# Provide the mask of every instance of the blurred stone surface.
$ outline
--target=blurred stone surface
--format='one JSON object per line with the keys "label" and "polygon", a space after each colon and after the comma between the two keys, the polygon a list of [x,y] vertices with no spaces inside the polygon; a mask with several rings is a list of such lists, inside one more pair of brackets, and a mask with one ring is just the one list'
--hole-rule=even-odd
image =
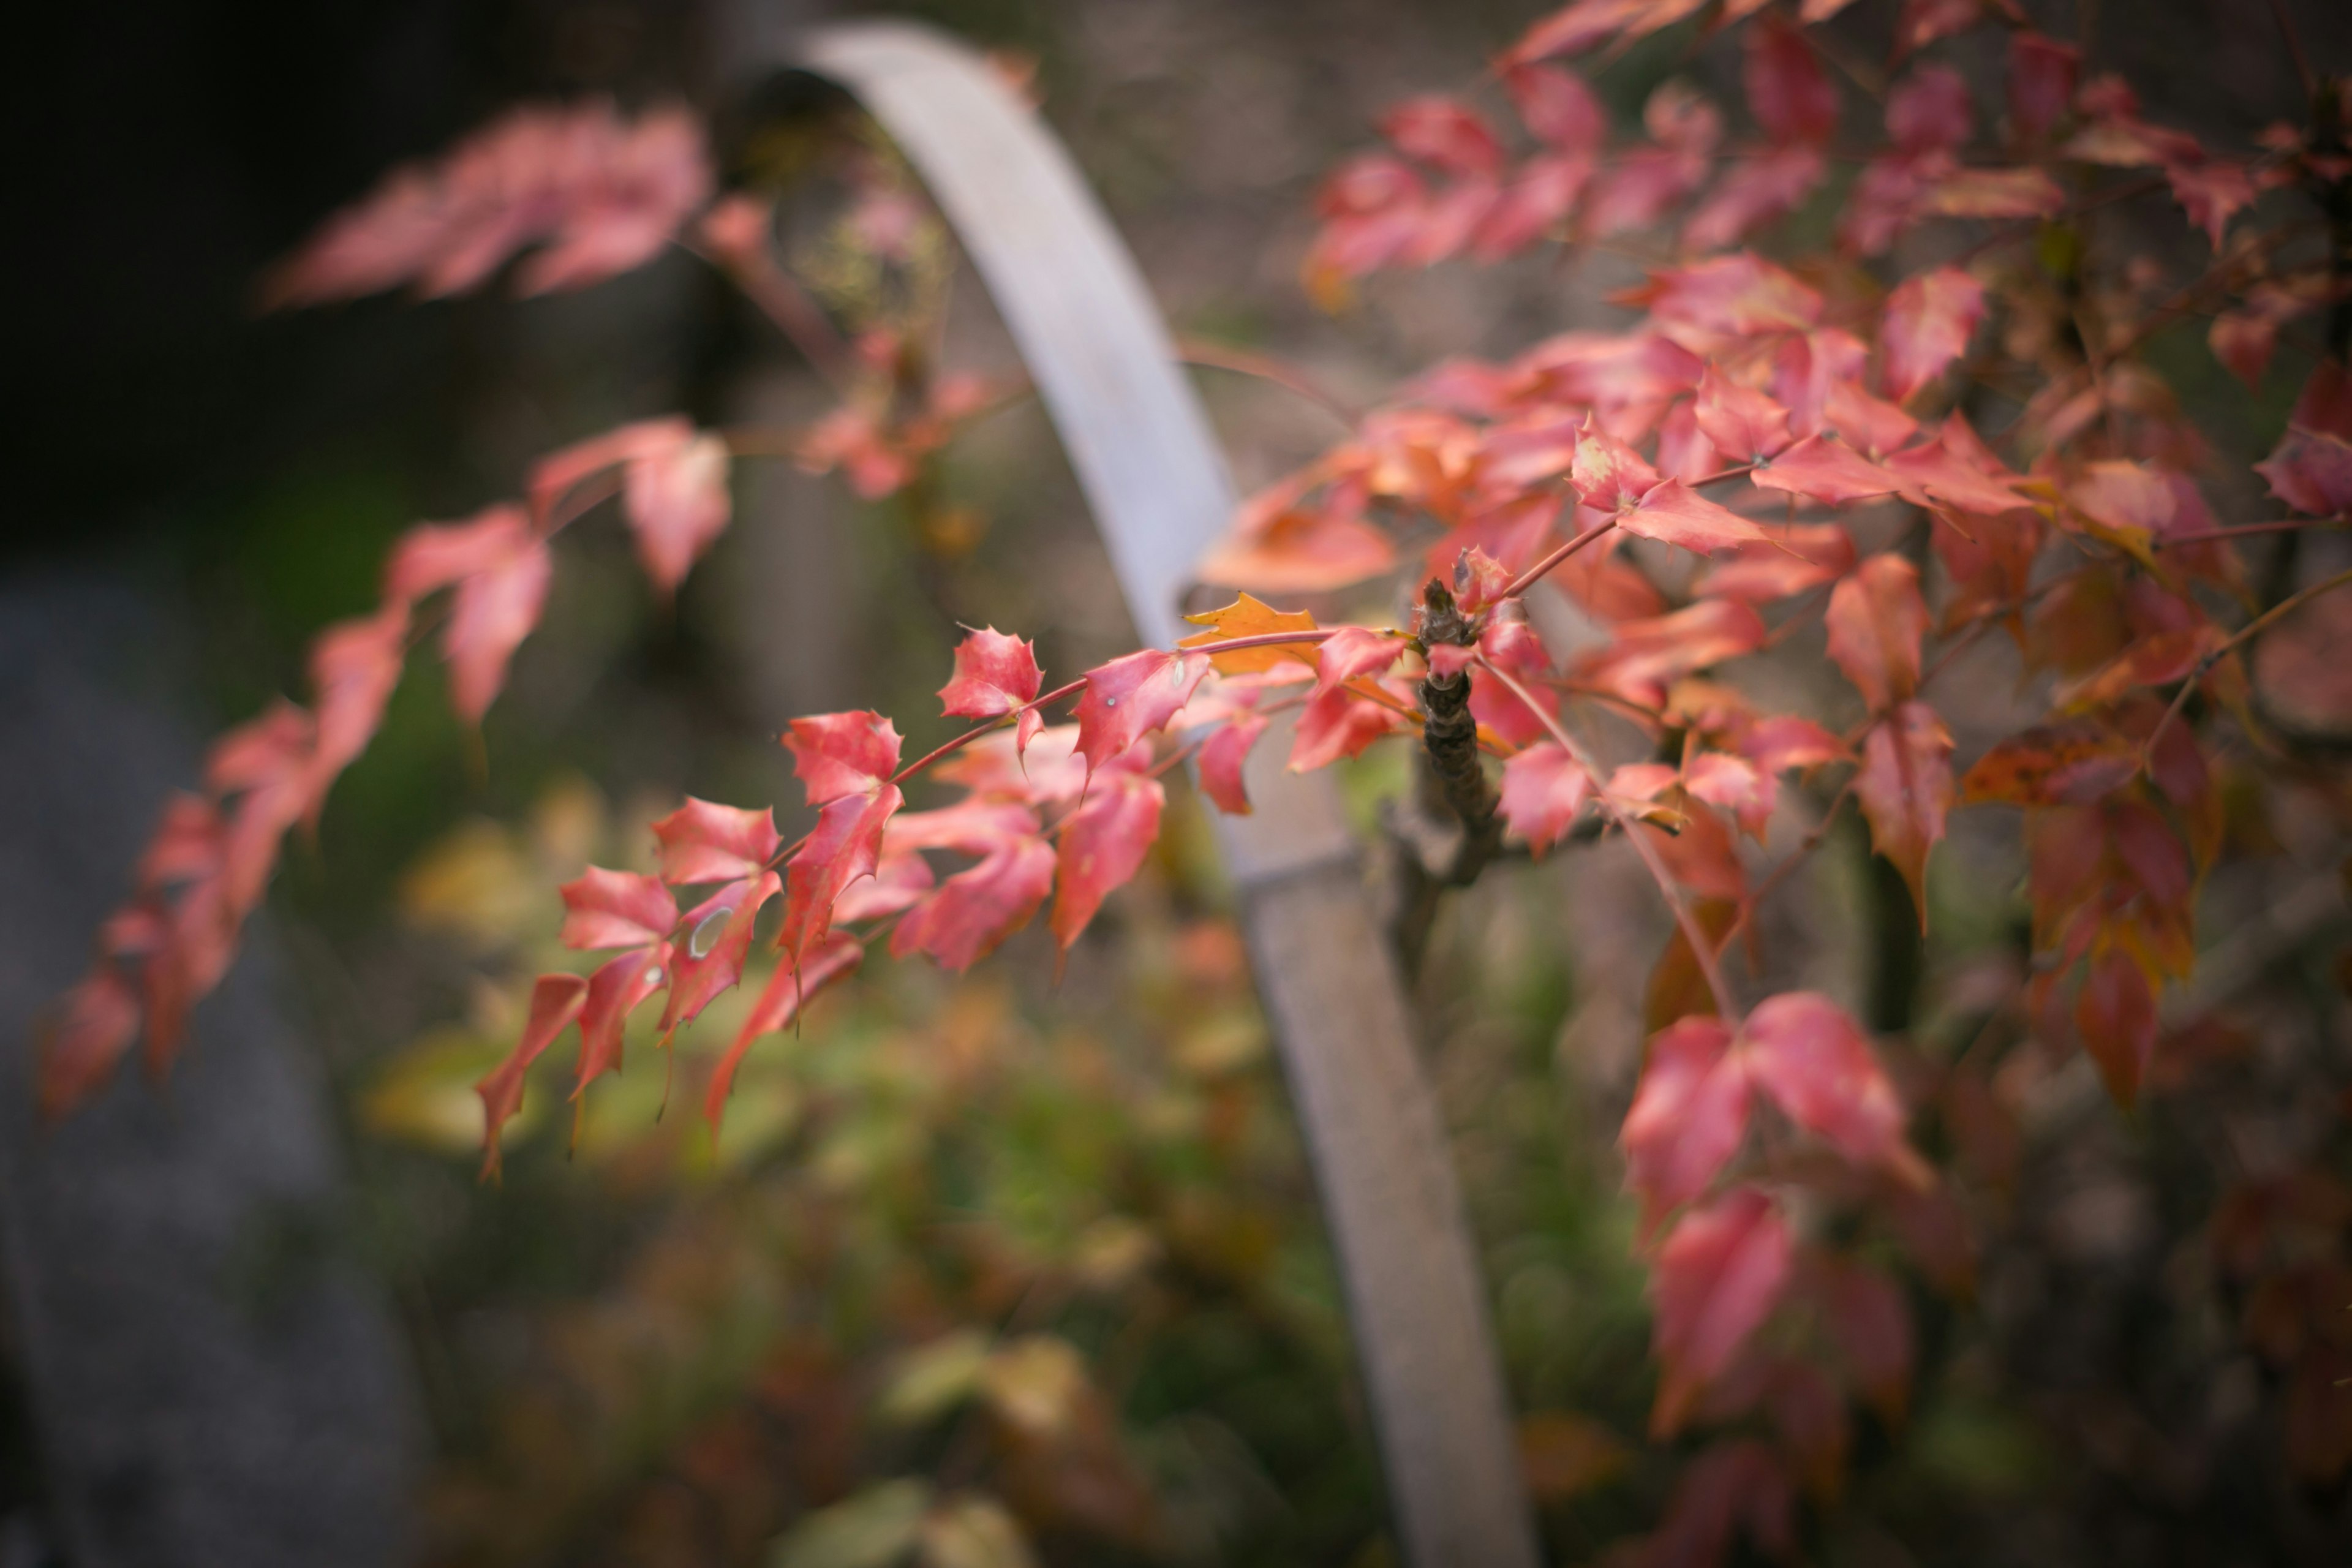
{"label": "blurred stone surface", "polygon": [[[170,703],[170,649],[152,604],[100,576],[47,574],[19,577],[0,591],[0,727],[10,754],[0,773],[0,1274],[48,1505],[39,1527],[66,1560],[92,1568],[377,1568],[410,1554],[404,1515],[419,1436],[404,1352],[380,1292],[338,1240],[352,1231],[326,1089],[288,1008],[267,921],[257,921],[224,987],[196,1011],[187,1052],[167,1086],[152,1087],[131,1070],[62,1126],[39,1126],[31,1092],[37,1015],[87,963],[89,933],[128,887],[131,863],[169,787],[195,777],[196,750]],[[40,1561],[16,1519],[10,1545]]]}

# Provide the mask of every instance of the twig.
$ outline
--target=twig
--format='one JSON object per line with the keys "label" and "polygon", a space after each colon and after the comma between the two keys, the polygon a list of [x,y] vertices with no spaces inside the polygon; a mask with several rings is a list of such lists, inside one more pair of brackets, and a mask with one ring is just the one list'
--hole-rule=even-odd
{"label": "twig", "polygon": [[2139,755],[2137,772],[2149,772],[2157,744],[2206,675],[2230,652],[2305,603],[2334,588],[2352,583],[2352,570],[2347,570],[2294,593],[2255,617],[2204,656],[2183,680],[2179,689],[2144,743]]}
{"label": "twig", "polygon": [[1706,983],[1721,1017],[1728,1025],[1736,1022],[1738,1013],[1722,973],[1717,954],[1681,897],[1655,848],[1607,795],[1594,761],[1552,713],[1513,678],[1482,656],[1475,659],[1478,668],[1495,679],[1533,714],[1593,781],[1595,804],[1619,826],[1642,859],[1665,901]]}
{"label": "twig", "polygon": [[1320,407],[1352,430],[1361,417],[1361,412],[1332,394],[1293,367],[1272,356],[1187,335],[1175,339],[1178,359],[1188,364],[1229,372],[1267,381]]}
{"label": "twig", "polygon": [[1535,583],[1589,544],[1612,532],[1618,526],[1612,521],[1599,528],[1579,535],[1564,543],[1510,582],[1498,595],[1498,600],[1520,596]]}

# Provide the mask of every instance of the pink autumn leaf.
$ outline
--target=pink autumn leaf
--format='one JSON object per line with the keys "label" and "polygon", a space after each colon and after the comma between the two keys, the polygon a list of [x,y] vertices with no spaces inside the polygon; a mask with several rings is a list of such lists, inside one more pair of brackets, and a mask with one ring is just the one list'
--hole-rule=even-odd
{"label": "pink autumn leaf", "polygon": [[1768,16],[1746,30],[1742,78],[1750,111],[1768,137],[1776,144],[1825,142],[1835,132],[1839,112],[1839,94],[1800,30],[1775,16]]}
{"label": "pink autumn leaf", "polygon": [[1325,690],[1312,700],[1301,712],[1294,731],[1293,747],[1286,764],[1290,772],[1311,772],[1341,760],[1356,756],[1396,728],[1402,721],[1392,710],[1342,686]]}
{"label": "pink autumn leaf", "polygon": [[1856,1164],[1879,1166],[1920,1187],[1930,1181],[1927,1167],[1904,1139],[1906,1112],[1892,1083],[1858,1025],[1831,1000],[1816,993],[1803,992],[1773,995],[1752,1010],[1740,1030],[1740,1047],[1754,1081],[1796,1125],[1824,1139]]}
{"label": "pink autumn leaf", "polygon": [[1202,746],[1198,760],[1201,786],[1221,811],[1232,816],[1249,815],[1252,809],[1244,784],[1244,767],[1249,753],[1271,721],[1265,716],[1247,711],[1238,713],[1213,732]]}
{"label": "pink autumn leaf", "polygon": [[730,522],[732,506],[728,487],[730,458],[724,442],[716,435],[701,435],[644,453],[625,468],[623,506],[644,568],[661,595],[669,596]]}
{"label": "pink autumn leaf", "polygon": [[1702,1196],[1741,1142],[1748,1124],[1748,1088],[1744,1064],[1731,1053],[1731,1030],[1720,1018],[1695,1016],[1683,1018],[1651,1038],[1636,1093],[1618,1135],[1627,1163],[1626,1185],[1643,1198],[1645,1224],[1654,1225],[1664,1214]]}
{"label": "pink autumn leaf", "polygon": [[1788,411],[1764,393],[1728,381],[1711,364],[1701,380],[1696,399],[1695,415],[1698,427],[1716,448],[1735,462],[1745,463],[1764,459],[1787,447],[1790,439]]}
{"label": "pink autumn leaf", "polygon": [[2081,49],[2027,29],[2015,30],[2011,36],[2007,91],[2012,125],[2024,140],[2036,142],[2049,134],[2069,110],[2081,64]]}
{"label": "pink autumn leaf", "polygon": [[845,888],[875,873],[887,822],[903,804],[903,795],[895,785],[883,784],[869,791],[836,796],[821,808],[817,825],[786,865],[786,904],[776,944],[796,963],[829,931],[835,902]]}
{"label": "pink autumn leaf", "polygon": [[532,1063],[581,1013],[589,984],[580,976],[561,973],[541,975],[535,982],[523,1033],[514,1051],[475,1086],[485,1110],[485,1159],[482,1173],[485,1179],[496,1178],[501,1170],[499,1137],[503,1125],[521,1110],[525,1073]]}
{"label": "pink autumn leaf", "polygon": [[1033,833],[1005,836],[991,846],[977,863],[955,874],[914,905],[890,935],[893,956],[922,952],[943,967],[960,973],[986,955],[1033,916],[1052,890],[1056,862],[1054,848]]}
{"label": "pink autumn leaf", "polygon": [[1751,482],[1759,488],[1780,490],[1829,505],[1840,505],[1895,492],[1901,482],[1884,468],[1864,458],[1840,441],[1818,435],[1809,436],[1750,473]]}
{"label": "pink autumn leaf", "polygon": [[1402,657],[1407,647],[1401,637],[1362,626],[1342,626],[1322,643],[1318,654],[1315,695],[1318,696],[1349,680],[1382,674]]}
{"label": "pink autumn leaf", "polygon": [[1090,773],[1123,755],[1138,740],[1160,731],[1183,707],[1211,668],[1211,657],[1204,654],[1174,654],[1160,649],[1142,649],[1086,672],[1086,687],[1075,709],[1078,725],[1077,751],[1086,757]]}
{"label": "pink autumn leaf", "polygon": [[1900,403],[1936,378],[1963,353],[1985,313],[1983,287],[1976,279],[1956,268],[1942,267],[1907,278],[1889,295],[1883,316],[1880,340],[1884,384],[1890,396]]}
{"label": "pink autumn leaf", "polygon": [[795,773],[802,781],[810,805],[820,806],[837,799],[872,790],[893,775],[898,763],[902,742],[890,720],[873,710],[856,710],[794,719],[780,742],[793,754]]}
{"label": "pink autumn leaf", "polygon": [[1727,558],[1718,558],[1694,584],[1696,596],[1738,599],[1752,604],[1773,602],[1837,580],[1853,568],[1856,555],[1851,533],[1837,524],[1797,524],[1772,530],[1766,542],[1744,545]]}
{"label": "pink autumn leaf", "polygon": [[1593,795],[1591,776],[1556,742],[1543,742],[1514,754],[1504,763],[1499,795],[1499,811],[1512,833],[1539,853],[1566,835],[1584,803]]}
{"label": "pink autumn leaf", "polygon": [[1795,143],[1733,158],[1704,199],[1694,206],[1680,236],[1685,250],[1705,252],[1740,242],[1769,222],[1796,210],[1824,180],[1828,165],[1821,150],[1809,143]]}
{"label": "pink autumn leaf", "polygon": [[1034,701],[1043,680],[1032,643],[989,628],[970,630],[956,650],[954,677],[939,691],[944,715],[980,718],[998,717]]}
{"label": "pink autumn leaf", "polygon": [[1917,587],[1917,569],[1901,556],[1891,552],[1873,556],[1832,592],[1826,614],[1829,654],[1862,694],[1874,713],[1911,696],[1918,682],[1922,643],[1927,622],[1927,607]]}
{"label": "pink autumn leaf", "polygon": [[1084,802],[1061,827],[1057,860],[1057,892],[1050,923],[1058,945],[1066,952],[1091,921],[1106,895],[1133,877],[1158,835],[1165,794],[1156,780],[1122,768],[1097,771]]}
{"label": "pink autumn leaf", "polygon": [[648,946],[667,940],[678,920],[673,896],[658,879],[638,873],[617,871],[591,866],[579,878],[560,887],[567,912],[559,938],[566,947],[585,950]]}
{"label": "pink autumn leaf", "polygon": [[782,843],[769,809],[740,809],[689,797],[678,809],[653,824],[652,829],[660,847],[661,879],[671,884],[684,885],[736,880],[754,876],[772,863]]}
{"label": "pink autumn leaf", "polygon": [[1741,1187],[1684,1216],[1657,1252],[1650,1285],[1654,1310],[1654,1347],[1664,1369],[1652,1418],[1653,1432],[1663,1436],[1678,1430],[1700,1391],[1729,1368],[1737,1355],[1778,1304],[1790,1278],[1793,1239],[1770,1198],[1754,1187]]}
{"label": "pink autumn leaf", "polygon": [[328,791],[343,769],[365,749],[376,731],[402,673],[410,616],[405,602],[395,600],[373,616],[339,623],[320,633],[312,645],[310,661],[317,721],[315,743],[309,763],[304,815],[314,824]]}
{"label": "pink autumn leaf", "polygon": [[1763,771],[1743,757],[1710,750],[1694,756],[1684,771],[1684,784],[1692,797],[1731,811],[1746,833],[1759,841],[1777,798],[1777,783],[1771,773]]}
{"label": "pink autumn leaf", "polygon": [[1853,786],[1877,850],[1902,872],[1926,929],[1925,867],[1929,852],[1943,836],[1955,789],[1949,762],[1954,744],[1937,715],[1927,704],[1915,700],[1900,704],[1869,731]]}
{"label": "pink autumn leaf", "polygon": [[621,1068],[624,1034],[628,1016],[669,981],[661,949],[638,949],[607,961],[591,974],[580,1017],[582,1043],[572,1099],[576,1100],[593,1079]]}

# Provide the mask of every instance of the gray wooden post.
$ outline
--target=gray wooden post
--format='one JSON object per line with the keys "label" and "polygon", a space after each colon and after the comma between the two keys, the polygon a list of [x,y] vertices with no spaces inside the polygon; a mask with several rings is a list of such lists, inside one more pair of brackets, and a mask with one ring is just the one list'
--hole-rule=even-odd
{"label": "gray wooden post", "polygon": [[[1327,776],[1287,774],[1284,735],[1261,742],[1248,781],[1255,815],[1219,820],[1220,839],[1338,1253],[1403,1555],[1416,1568],[1532,1568],[1538,1557],[1472,1244],[1438,1114],[1414,1054],[1412,1024],[1388,950],[1369,913],[1355,847]],[[828,26],[793,39],[735,39],[736,68],[798,64],[849,89],[896,139],[954,226],[1024,357],[1091,506],[1137,628],[1145,643],[1167,647],[1183,631],[1177,606],[1200,552],[1226,527],[1235,496],[1211,430],[1134,263],[1057,141],[973,51],[926,27],[879,23]]]}

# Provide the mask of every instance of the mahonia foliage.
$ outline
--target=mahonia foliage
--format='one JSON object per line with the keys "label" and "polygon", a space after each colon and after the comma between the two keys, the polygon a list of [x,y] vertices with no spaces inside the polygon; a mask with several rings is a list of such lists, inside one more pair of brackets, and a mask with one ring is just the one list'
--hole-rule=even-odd
{"label": "mahonia foliage", "polygon": [[[624,1025],[656,1005],[663,1045],[741,976],[769,903],[780,962],[711,1079],[704,1111],[717,1128],[738,1062],[879,946],[963,971],[1039,913],[1066,952],[1155,841],[1171,770],[1188,761],[1218,810],[1248,812],[1244,761],[1287,720],[1288,766],[1312,770],[1417,734],[1465,679],[1493,814],[1528,850],[1621,835],[1645,864],[1677,929],[1651,989],[1653,1037],[1621,1138],[1655,1304],[1656,1435],[1728,1428],[1689,1463],[1653,1546],[1664,1561],[1717,1562],[1737,1537],[1786,1553],[1799,1495],[1836,1489],[1856,1406],[1901,1420],[1915,1352],[1905,1291],[1824,1215],[1877,1215],[1932,1283],[1966,1289],[1967,1229],[1868,1031],[1819,993],[1743,997],[1725,968],[1764,897],[1827,837],[1827,820],[1762,875],[1752,869],[1789,781],[1858,813],[1927,924],[1929,868],[1956,806],[2022,807],[2034,964],[2021,1010],[2046,1040],[2079,1043],[2120,1105],[2148,1083],[2161,996],[2195,969],[2198,888],[2223,849],[2222,749],[2268,744],[2242,661],[2253,638],[2346,576],[2262,595],[2237,542],[2344,521],[2352,500],[2346,78],[2313,82],[2311,120],[2226,152],[2145,120],[2132,90],[2000,0],[1904,0],[1885,91],[1859,93],[1819,31],[1843,0],[1582,0],[1538,22],[1496,60],[1493,110],[1438,96],[1402,103],[1320,193],[1306,283],[1329,303],[1377,270],[1645,236],[1659,247],[1622,330],[1568,331],[1501,362],[1447,361],[1361,418],[1349,440],[1247,500],[1198,575],[1242,593],[1177,647],[1132,651],[1048,690],[1029,642],[982,628],[958,648],[940,710],[975,724],[911,762],[890,717],[854,711],[797,719],[782,739],[815,826],[787,844],[768,810],[688,800],[657,824],[657,874],[593,869],[563,887],[564,942],[597,964],[539,979],[514,1055],[482,1082],[488,1173],[536,1058],[576,1028],[575,1096],[620,1063]],[[841,409],[789,441],[664,419],[630,425],[544,458],[516,503],[410,531],[393,552],[380,610],[320,635],[308,709],[284,702],[215,743],[201,791],[176,798],[49,1040],[43,1081],[53,1112],[89,1094],[143,1031],[150,1066],[166,1066],[268,882],[279,843],[367,743],[412,644],[437,631],[459,716],[478,722],[546,600],[555,533],[614,494],[656,591],[669,595],[728,522],[731,464],[781,449],[874,497],[897,492],[995,392],[960,377],[908,376],[903,340],[882,334],[835,358]],[[523,247],[522,288],[574,288],[686,243],[719,263],[805,344],[814,328],[774,261],[760,197],[718,200],[689,121],[592,110],[522,110],[338,218],[274,280],[281,302],[472,288]],[[2210,315],[2211,352],[2252,384],[2299,317],[2325,314],[2330,338],[2260,477],[2278,510],[2224,526],[2205,497],[2210,450],[2140,350],[2184,312]],[[2315,1174],[2231,1199],[2225,1262],[2266,1292],[2261,1351],[2325,1394],[2337,1300],[2272,1232],[2308,1221]],[[1738,32],[1744,107],[1714,104],[1679,79],[1655,89],[1632,141],[1618,141],[1575,62],[1690,20]],[[1960,649],[1994,630],[2011,637],[2049,697],[2042,720],[1958,765],[1936,681]],[[1818,624],[1859,719],[1777,710],[1712,677]],[[2180,279],[2145,255],[2098,270],[2084,226],[2098,208],[2169,202],[2203,262]],[[1406,569],[1433,579],[1410,626],[1328,626],[1251,596],[1328,593]],[[2305,1473],[2334,1479],[2352,1462],[2342,1399],[2294,1438]],[[1829,247],[1790,260],[1748,248],[1836,189]],[[1549,648],[1527,611],[1538,594],[1572,605],[1600,634],[1570,654]],[[878,248],[905,242],[904,192],[879,190],[862,220]],[[1970,59],[2000,58],[1997,97],[1937,55],[1962,38]],[[1980,430],[1986,398],[2018,411]]]}

